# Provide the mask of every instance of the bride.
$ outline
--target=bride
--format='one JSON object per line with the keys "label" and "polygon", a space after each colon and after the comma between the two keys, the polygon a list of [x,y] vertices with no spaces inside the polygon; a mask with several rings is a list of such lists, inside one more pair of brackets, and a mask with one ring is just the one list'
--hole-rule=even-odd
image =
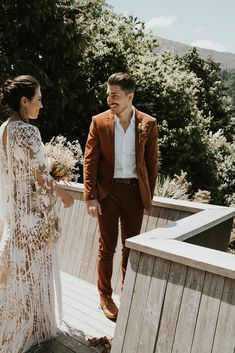
{"label": "bride", "polygon": [[3,235],[0,245],[0,353],[15,353],[26,352],[32,345],[46,340],[56,335],[57,327],[55,315],[55,301],[60,312],[60,288],[59,269],[56,259],[55,244],[60,235],[55,205],[57,197],[61,199],[65,207],[71,207],[74,201],[72,197],[68,192],[61,188],[57,184],[47,171],[45,154],[39,131],[36,127],[29,124],[29,119],[37,119],[40,110],[43,106],[39,82],[32,76],[24,75],[5,82],[1,89],[0,102],[10,110],[12,114],[6,122],[1,125],[0,130],[0,218],[4,226]]}

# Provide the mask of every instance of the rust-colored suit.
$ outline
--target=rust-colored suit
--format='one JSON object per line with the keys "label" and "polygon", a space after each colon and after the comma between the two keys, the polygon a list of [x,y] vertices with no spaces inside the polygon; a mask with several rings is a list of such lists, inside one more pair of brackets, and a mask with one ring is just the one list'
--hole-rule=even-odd
{"label": "rust-colored suit", "polygon": [[138,182],[135,186],[115,183],[115,178],[113,180],[115,159],[114,152],[114,133],[115,129],[114,116],[110,110],[93,117],[85,149],[84,170],[84,201],[97,199],[101,203],[102,216],[99,216],[99,230],[100,228],[98,263],[98,288],[101,295],[112,295],[111,282],[113,256],[116,248],[118,232],[118,219],[121,218],[122,240],[123,246],[122,259],[123,281],[129,252],[124,246],[125,239],[132,236],[139,234],[142,221],[144,208],[150,210],[157,174],[157,128],[156,119],[146,114],[135,109],[136,169],[138,177]]}

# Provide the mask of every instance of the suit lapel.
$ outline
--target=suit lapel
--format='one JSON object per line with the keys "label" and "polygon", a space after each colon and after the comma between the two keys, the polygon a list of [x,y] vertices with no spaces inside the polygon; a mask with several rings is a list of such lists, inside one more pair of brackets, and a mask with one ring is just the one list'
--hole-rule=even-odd
{"label": "suit lapel", "polygon": [[137,163],[139,155],[139,150],[140,146],[139,135],[138,126],[140,122],[141,124],[142,120],[142,119],[137,109],[135,109],[135,144],[136,160],[136,166],[137,164]]}
{"label": "suit lapel", "polygon": [[106,121],[106,122],[107,140],[111,158],[114,164],[114,125],[115,127],[114,121],[114,117],[110,111],[110,114],[107,116]]}

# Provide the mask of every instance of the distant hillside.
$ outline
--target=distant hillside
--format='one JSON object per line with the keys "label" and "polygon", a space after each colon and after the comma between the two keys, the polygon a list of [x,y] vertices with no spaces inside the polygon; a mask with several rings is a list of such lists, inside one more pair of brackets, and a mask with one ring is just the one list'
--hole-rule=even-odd
{"label": "distant hillside", "polygon": [[[210,57],[216,62],[220,63],[222,69],[233,70],[235,70],[235,54],[206,49],[201,48],[197,47],[197,50],[200,56],[205,59],[206,58]],[[179,55],[183,55],[186,52],[192,48],[192,46],[185,44],[173,41],[159,37],[157,37],[158,42],[159,46],[156,49],[157,52],[161,52],[163,50],[172,50]]]}

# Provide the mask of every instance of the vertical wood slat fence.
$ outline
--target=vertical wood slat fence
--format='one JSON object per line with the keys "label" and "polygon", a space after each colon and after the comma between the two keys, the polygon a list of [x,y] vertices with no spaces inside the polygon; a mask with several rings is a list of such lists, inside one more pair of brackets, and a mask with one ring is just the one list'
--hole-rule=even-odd
{"label": "vertical wood slat fence", "polygon": [[[124,288],[111,353],[221,353],[235,353],[234,331],[235,327],[235,260],[234,255],[214,249],[225,247],[226,239],[225,233],[230,234],[233,218],[235,214],[235,209],[216,208],[208,209],[180,221],[174,229],[158,229],[127,240],[127,246],[131,248]],[[213,241],[213,233],[215,238],[224,236],[224,240]],[[203,247],[194,244],[202,242]],[[211,250],[207,245],[216,246]],[[209,240],[205,239],[208,234]],[[188,243],[193,239],[192,244]]]}
{"label": "vertical wood slat fence", "polygon": [[[64,209],[60,204],[60,214],[62,222],[62,238],[59,244],[59,255],[61,270],[80,278],[92,284],[96,284],[97,278],[97,260],[98,238],[98,229],[96,219],[88,216],[86,212],[86,206],[83,200],[83,184],[69,183],[71,184],[63,186],[71,192],[75,199],[75,203],[72,208]],[[149,214],[144,215],[141,233],[157,228],[174,227],[177,221],[203,210],[204,205],[189,202],[185,203],[178,200],[170,200],[163,198],[156,198],[153,202],[153,207]],[[120,236],[114,260],[113,285],[114,293],[120,293],[121,281],[120,261],[121,251]]]}
{"label": "vertical wood slat fence", "polygon": [[173,240],[166,240],[160,239],[155,248],[157,256],[135,250],[131,250],[126,279],[118,318],[111,353],[125,353],[129,352],[138,353],[208,353],[234,353],[235,343],[234,337],[235,321],[235,272],[234,255],[224,253]]}
{"label": "vertical wood slat fence", "polygon": [[[150,213],[145,215],[140,235],[127,240],[126,244],[131,250],[126,277],[111,353],[235,353],[234,331],[235,327],[235,265],[234,256],[225,252],[228,244],[235,210],[231,208],[200,204],[156,197],[153,202],[153,207]],[[74,207],[69,210],[60,210],[62,218],[63,234],[60,244],[61,267],[63,271],[68,272],[91,283],[96,283],[97,229],[96,220],[88,217],[82,199],[83,185],[74,185],[67,187],[74,195],[76,199]],[[120,243],[115,258],[115,267],[114,279],[115,291],[119,292],[120,274],[118,269],[120,253]]]}
{"label": "vertical wood slat fence", "polygon": [[[63,186],[73,194],[75,201],[73,208],[65,209],[60,205],[60,214],[62,222],[62,238],[59,245],[59,254],[61,270],[80,278],[92,284],[96,284],[97,278],[97,260],[98,238],[98,229],[96,219],[88,216],[86,212],[86,206],[83,200],[83,184],[72,183]],[[203,211],[207,211],[203,220],[204,223],[208,221],[208,212],[213,214],[217,210],[223,210],[226,208],[212,205],[207,205],[191,202],[155,197],[153,201],[153,206],[151,211],[144,215],[141,234],[161,227],[164,238],[171,237],[170,232],[177,226],[186,229],[180,236],[176,235],[175,238],[181,240],[225,251],[228,244],[231,227],[231,218],[219,222],[215,217],[211,217],[211,224],[214,227],[204,227],[203,231],[195,235],[192,232],[187,235],[188,226],[192,222],[187,218],[192,215],[196,216],[195,222],[202,222],[202,217],[196,218]],[[121,275],[120,264],[121,247],[120,236],[114,260],[113,287],[115,293],[120,294]],[[177,222],[183,219],[187,221],[180,226]]]}

